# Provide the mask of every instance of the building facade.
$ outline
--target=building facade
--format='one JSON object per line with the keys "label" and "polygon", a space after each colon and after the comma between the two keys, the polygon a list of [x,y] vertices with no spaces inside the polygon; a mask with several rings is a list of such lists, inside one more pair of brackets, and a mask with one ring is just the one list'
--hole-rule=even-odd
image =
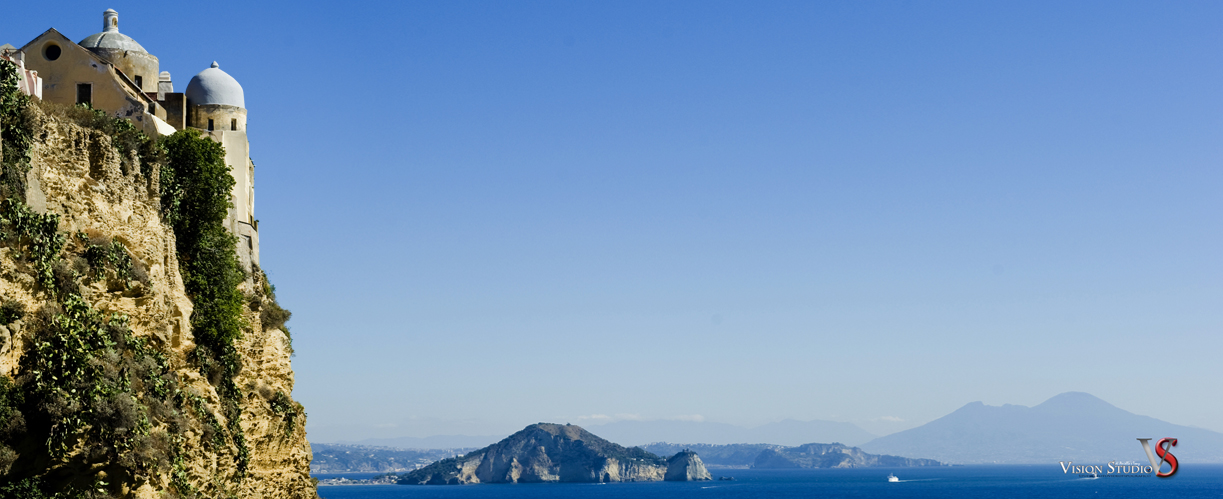
{"label": "building facade", "polygon": [[52,27],[19,49],[10,53],[7,58],[22,60],[25,69],[41,79],[40,99],[66,105],[87,105],[114,116],[128,119],[150,136],[167,135],[190,128],[222,144],[226,151],[225,159],[235,183],[231,196],[232,206],[225,226],[238,237],[238,256],[244,267],[248,270],[259,262],[258,222],[254,219],[254,165],[250,158],[244,92],[237,80],[220,69],[216,62],[193,77],[183,93],[175,93],[170,73],[161,71],[159,59],[130,37],[119,31],[119,17],[116,11],[108,9],[103,14],[103,30],[75,43]]}

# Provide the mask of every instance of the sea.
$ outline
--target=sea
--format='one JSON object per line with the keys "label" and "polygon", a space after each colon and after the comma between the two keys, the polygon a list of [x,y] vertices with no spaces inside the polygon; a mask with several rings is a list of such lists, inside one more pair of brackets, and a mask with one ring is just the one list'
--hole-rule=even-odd
{"label": "sea", "polygon": [[[445,486],[399,485],[355,485],[319,486],[319,495],[326,499],[508,499],[531,498],[649,499],[786,498],[858,498],[863,499],[922,498],[957,499],[1000,498],[1049,499],[1072,498],[1223,498],[1223,465],[1196,465],[1184,463],[1173,477],[1099,475],[1097,479],[1064,473],[1060,464],[1017,466],[995,465],[906,468],[806,469],[767,470],[745,469],[709,469],[715,480],[699,482],[640,482],[597,484],[554,483],[540,484],[484,484]],[[346,477],[356,479],[373,477],[377,473],[351,474],[319,474],[318,478]],[[888,473],[897,475],[899,482],[887,482]],[[717,480],[731,476],[734,480]]]}

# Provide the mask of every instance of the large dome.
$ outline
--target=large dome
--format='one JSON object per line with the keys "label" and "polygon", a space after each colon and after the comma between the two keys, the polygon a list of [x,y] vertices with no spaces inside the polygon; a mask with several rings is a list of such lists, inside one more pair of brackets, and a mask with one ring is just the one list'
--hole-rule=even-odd
{"label": "large dome", "polygon": [[117,12],[109,8],[104,14],[104,30],[89,36],[79,42],[79,45],[88,49],[113,49],[148,53],[142,46],[129,36],[119,33],[117,25]]}
{"label": "large dome", "polygon": [[219,69],[219,65],[214,61],[211,67],[194,76],[190,81],[185,92],[186,97],[192,105],[208,105],[213,104],[234,106],[245,109],[243,89],[235,79],[227,73]]}

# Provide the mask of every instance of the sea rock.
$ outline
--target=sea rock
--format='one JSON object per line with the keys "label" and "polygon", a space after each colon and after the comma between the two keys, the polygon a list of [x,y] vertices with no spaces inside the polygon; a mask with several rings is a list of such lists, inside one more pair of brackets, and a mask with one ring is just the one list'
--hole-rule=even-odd
{"label": "sea rock", "polygon": [[667,468],[664,480],[669,481],[694,481],[711,480],[712,477],[697,454],[689,450],[685,450],[676,454],[667,460]]}

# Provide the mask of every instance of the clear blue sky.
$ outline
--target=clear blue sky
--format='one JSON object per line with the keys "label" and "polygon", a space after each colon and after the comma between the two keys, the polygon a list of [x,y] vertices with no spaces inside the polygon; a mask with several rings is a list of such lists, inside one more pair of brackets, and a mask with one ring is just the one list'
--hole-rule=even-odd
{"label": "clear blue sky", "polygon": [[1223,432],[1223,233],[1223,3],[1029,2],[446,2],[360,3],[149,3],[16,2],[0,17],[0,41],[20,46],[51,26],[78,40],[99,30],[102,9],[118,9],[121,29],[158,56],[179,89],[215,59],[246,88],[264,264],[292,316],[298,398],[307,408],[311,440],[507,432],[538,421],[581,422],[595,414],[661,418],[699,415],[707,420],[750,425],[788,418],[854,421],[879,434],[921,424],[973,401],[1032,405],[1063,391],[1086,391],[1136,413]]}

